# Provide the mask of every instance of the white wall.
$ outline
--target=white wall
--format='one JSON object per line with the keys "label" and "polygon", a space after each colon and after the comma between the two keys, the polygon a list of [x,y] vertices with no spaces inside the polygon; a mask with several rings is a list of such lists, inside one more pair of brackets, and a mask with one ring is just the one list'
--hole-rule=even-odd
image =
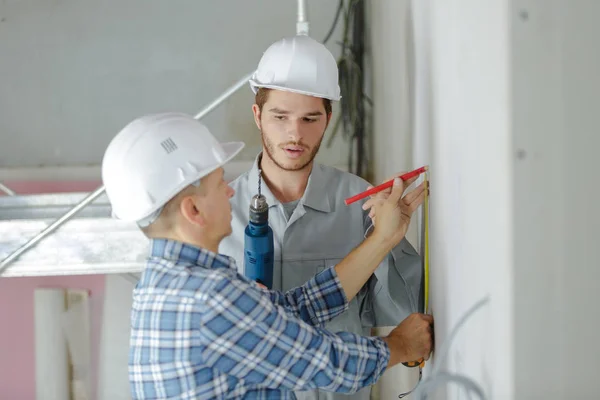
{"label": "white wall", "polygon": [[[452,329],[467,309],[487,295],[491,302],[471,318],[457,337],[442,368],[471,377],[493,398],[510,398],[513,392],[512,375],[513,352],[512,231],[513,212],[512,199],[512,160],[510,154],[511,105],[509,100],[510,88],[509,3],[505,1],[454,0],[431,2],[433,147],[431,182],[432,189],[431,214],[431,293],[432,311],[435,317],[436,348],[440,350]],[[447,392],[440,391],[437,398],[463,398],[466,394],[452,385]],[[441,355],[436,353],[436,363]]]}
{"label": "white wall", "polygon": [[515,167],[514,175],[515,291],[515,360],[525,360],[515,363],[515,398],[597,398],[600,390],[600,356],[598,294],[600,290],[600,248],[598,244],[600,228],[600,191],[598,187],[598,162],[594,161],[600,147],[599,125],[600,105],[600,28],[598,21],[600,2],[594,0],[548,1],[514,0],[511,14],[513,59],[512,101],[514,108],[512,157]]}
{"label": "white wall", "polygon": [[[598,19],[600,3],[593,0],[490,0],[422,0],[413,2],[412,24],[416,27],[415,58],[405,57],[406,37],[399,26],[388,32],[390,41],[379,46],[399,54],[388,56],[389,65],[375,65],[374,90],[377,104],[386,103],[376,120],[376,142],[379,176],[414,165],[430,147],[431,181],[432,310],[434,315],[437,351],[425,370],[431,378],[432,365],[473,378],[492,399],[595,398],[600,388],[598,359],[600,355],[598,297],[600,286],[600,250],[596,244],[600,225],[600,191],[597,184],[598,167],[592,161],[600,145],[597,132],[600,98],[600,55]],[[487,294],[491,302],[468,320],[452,344],[447,362],[441,363],[439,350],[463,312]],[[405,21],[406,11],[397,3],[381,2],[378,20],[374,14],[373,30],[386,33],[386,21]],[[424,89],[406,102],[402,61],[412,65],[430,57],[430,71],[419,67],[409,79],[410,85],[422,85]],[[466,393],[453,384],[437,392],[438,399],[466,398]],[[431,134],[431,144],[419,145],[422,135]],[[408,113],[414,120],[407,125],[402,117]],[[412,154],[402,149],[411,142]],[[417,28],[430,25],[425,34]],[[375,64],[386,62],[375,57]]]}
{"label": "white wall", "polygon": [[[431,309],[435,317],[436,344],[439,348],[462,313],[485,294],[492,294],[494,300],[487,310],[476,315],[453,344],[446,368],[467,374],[484,383],[489,393],[510,394],[510,342],[501,338],[500,333],[510,333],[510,278],[507,267],[511,260],[509,228],[510,214],[509,168],[508,43],[507,5],[503,2],[449,1],[381,2],[373,8],[373,38],[375,121],[376,172],[379,180],[390,174],[428,163],[431,169]],[[382,395],[391,396],[409,388],[406,369],[398,368],[382,387]],[[441,390],[438,398],[455,398],[459,396],[456,390],[447,393]],[[415,220],[409,240],[418,243]],[[433,361],[427,365],[425,373],[430,374]]]}
{"label": "white wall", "polygon": [[[69,178],[77,169],[79,178],[97,179],[98,169],[81,169],[82,165],[99,165],[104,149],[113,135],[132,119],[146,113],[173,110],[195,114],[232,84],[255,68],[262,53],[273,41],[296,32],[296,0],[264,0],[256,1],[234,0],[204,1],[189,0],[67,1],[53,2],[29,0],[0,2],[0,76],[4,77],[0,94],[0,180],[12,179],[15,172],[3,169],[9,167],[68,166],[55,179]],[[237,161],[251,161],[260,149],[260,138],[251,116],[252,92],[248,85],[204,120],[221,140],[244,140],[248,145]],[[310,34],[321,41],[329,29],[336,11],[337,1],[309,0]],[[347,148],[340,135],[331,149],[323,147],[319,158],[330,164],[345,164]],[[342,26],[340,22],[328,45],[335,55],[339,54],[339,42]],[[44,171],[27,170],[26,174],[30,179],[45,178]]]}

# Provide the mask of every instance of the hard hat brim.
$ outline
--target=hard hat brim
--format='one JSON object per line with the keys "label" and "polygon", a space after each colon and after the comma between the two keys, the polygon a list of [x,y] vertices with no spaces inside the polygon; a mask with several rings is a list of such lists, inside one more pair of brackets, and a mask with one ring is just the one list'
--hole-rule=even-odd
{"label": "hard hat brim", "polygon": [[226,155],[225,161],[218,166],[220,167],[222,166],[233,159],[236,155],[240,153],[243,148],[245,147],[245,143],[243,142],[225,142],[227,143],[222,143],[221,145]]}
{"label": "hard hat brim", "polygon": [[259,88],[264,88],[284,91],[296,93],[310,96],[314,97],[323,98],[333,101],[339,101],[341,98],[341,96],[333,97],[335,96],[330,96],[319,93],[294,89],[277,85],[267,84],[261,84],[251,79],[249,82],[252,89],[255,94],[257,93]]}

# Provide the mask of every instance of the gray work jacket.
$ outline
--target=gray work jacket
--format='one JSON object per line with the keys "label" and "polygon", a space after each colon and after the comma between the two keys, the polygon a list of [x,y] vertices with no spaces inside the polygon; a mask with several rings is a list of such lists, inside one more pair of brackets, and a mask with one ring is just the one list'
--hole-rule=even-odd
{"label": "gray work jacket", "polygon": [[[274,237],[274,266],[273,289],[285,291],[303,284],[320,271],[339,262],[364,240],[365,235],[372,226],[368,213],[361,208],[364,200],[346,206],[343,200],[366,189],[369,183],[357,176],[334,168],[315,163],[305,192],[288,220],[283,206],[273,195],[264,182],[261,189],[269,205],[269,221]],[[349,305],[349,309],[326,325],[327,329],[333,332],[344,331],[370,336],[372,327],[396,325],[413,312],[422,312],[422,259],[405,238],[381,264]],[[235,258],[240,274],[244,272],[244,229],[248,223],[250,200],[258,191],[258,156],[251,170],[243,174],[231,183],[235,193],[231,200],[233,234],[222,241],[218,251]],[[318,390],[295,393],[298,399],[359,400],[369,400],[371,388],[366,388],[355,394],[347,395],[328,393]]]}

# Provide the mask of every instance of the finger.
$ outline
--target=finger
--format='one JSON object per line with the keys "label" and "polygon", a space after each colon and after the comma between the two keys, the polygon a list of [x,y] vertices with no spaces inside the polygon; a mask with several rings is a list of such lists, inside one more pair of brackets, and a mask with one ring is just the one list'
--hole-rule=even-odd
{"label": "finger", "polygon": [[426,188],[426,187],[425,183],[422,183],[414,189],[407,193],[403,198],[404,203],[408,205],[410,205]]}
{"label": "finger", "polygon": [[432,345],[431,338],[428,338],[427,342],[424,347],[423,352],[423,358],[425,361],[429,360],[429,358],[431,354],[431,349]]}
{"label": "finger", "polygon": [[430,324],[432,324],[434,320],[432,315],[426,314],[421,314],[423,319],[429,323]]}
{"label": "finger", "polygon": [[[391,188],[387,188],[380,190],[374,194],[370,194],[369,196],[371,199],[376,198],[387,198],[387,197],[391,192]],[[372,185],[365,190],[369,190],[373,188]]]}
{"label": "finger", "polygon": [[402,195],[404,191],[404,185],[401,179],[399,178],[395,178],[393,183],[392,190],[392,191],[386,201],[390,202],[393,204],[398,204]]}
{"label": "finger", "polygon": [[363,203],[361,207],[363,210],[367,210],[368,208],[372,207],[372,199],[368,200],[364,203]]}
{"label": "finger", "polygon": [[368,200],[362,205],[362,209],[365,210],[372,208],[375,206],[379,205],[384,202],[384,199],[377,198],[373,198]]}
{"label": "finger", "polygon": [[423,190],[418,196],[418,197],[413,200],[410,204],[406,204],[406,202],[404,202],[404,210],[405,210],[412,214],[419,206],[423,204],[425,198],[428,194],[428,190]]}
{"label": "finger", "polygon": [[380,190],[376,193],[370,195],[371,198],[375,198],[377,197],[382,198],[380,197],[386,198],[391,192],[391,187],[383,189]]}
{"label": "finger", "polygon": [[413,177],[405,181],[404,182],[405,188],[406,188],[413,184],[419,177],[420,176],[415,176],[417,177]]}
{"label": "finger", "polygon": [[[404,181],[405,183],[405,187],[407,187],[409,186],[417,180],[419,179],[419,175],[415,176]],[[397,177],[401,177],[403,175],[407,173],[408,172],[402,172],[398,173],[385,179],[383,183],[390,181]]]}
{"label": "finger", "polygon": [[392,188],[391,187],[382,190],[375,195],[375,196],[380,197],[387,198],[391,192]]}

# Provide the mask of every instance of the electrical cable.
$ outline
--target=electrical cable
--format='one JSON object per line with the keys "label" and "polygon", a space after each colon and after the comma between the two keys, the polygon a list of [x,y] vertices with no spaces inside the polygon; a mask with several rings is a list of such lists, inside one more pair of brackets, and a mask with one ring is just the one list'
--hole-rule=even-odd
{"label": "electrical cable", "polygon": [[364,94],[364,69],[363,65],[365,52],[365,20],[366,16],[364,0],[349,0],[346,8],[345,2],[341,0],[338,4],[335,18],[326,39],[328,40],[343,12],[343,29],[341,45],[341,54],[338,60],[339,81],[341,94],[340,107],[340,114],[333,125],[332,132],[326,144],[329,149],[341,125],[343,138],[350,143],[347,164],[349,171],[368,180],[370,171],[368,144],[367,137],[370,131],[370,121],[367,117],[367,111],[365,105],[372,107],[373,102]]}
{"label": "electrical cable", "polygon": [[439,352],[440,356],[434,363],[431,375],[422,379],[412,391],[416,400],[426,400],[428,395],[444,384],[451,383],[461,386],[466,390],[470,397],[472,391],[479,399],[486,400],[485,392],[481,386],[472,379],[466,376],[458,374],[439,371],[448,355],[452,343],[460,330],[466,323],[473,314],[489,302],[489,296],[486,296],[474,305],[460,318],[448,338],[442,345]]}
{"label": "electrical cable", "polygon": [[356,110],[357,116],[354,128],[354,139],[356,143],[356,165],[354,173],[359,176],[365,177],[364,165],[365,161],[365,145],[364,141],[365,135],[365,123],[364,114],[365,116],[363,97],[364,73],[364,36],[365,22],[364,1],[361,0],[354,4],[355,10],[353,17],[353,26],[352,39],[353,43],[352,50],[357,67],[357,91],[358,97],[356,105]]}
{"label": "electrical cable", "polygon": [[332,35],[336,27],[339,20],[339,18],[343,9],[344,1],[345,0],[340,0],[338,4],[338,5],[334,19],[334,20],[328,32],[322,42],[324,45],[328,42]]}

